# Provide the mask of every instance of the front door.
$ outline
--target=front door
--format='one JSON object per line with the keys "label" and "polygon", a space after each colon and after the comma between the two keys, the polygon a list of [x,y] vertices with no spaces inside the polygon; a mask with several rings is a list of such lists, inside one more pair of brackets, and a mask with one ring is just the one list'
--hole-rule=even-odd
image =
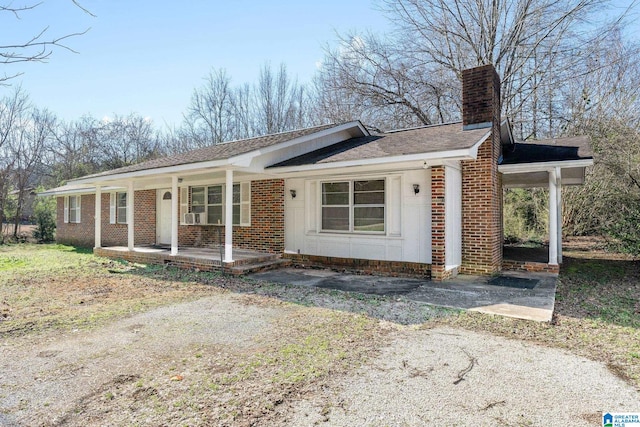
{"label": "front door", "polygon": [[158,190],[157,196],[158,198],[157,231],[157,244],[166,245],[171,245],[171,219],[172,195],[171,190],[167,189],[163,190]]}

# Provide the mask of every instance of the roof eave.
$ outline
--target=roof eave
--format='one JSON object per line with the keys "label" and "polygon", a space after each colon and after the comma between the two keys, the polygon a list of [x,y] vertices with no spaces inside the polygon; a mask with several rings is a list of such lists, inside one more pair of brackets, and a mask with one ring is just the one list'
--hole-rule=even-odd
{"label": "roof eave", "polygon": [[593,158],[584,158],[586,159],[556,161],[542,162],[526,163],[508,164],[499,165],[498,170],[502,173],[508,174],[509,173],[515,173],[538,172],[551,170],[557,167],[564,168],[588,167],[593,165]]}
{"label": "roof eave", "polygon": [[[88,186],[79,188],[58,190],[56,188],[37,193],[37,197],[58,196],[75,195],[90,194],[94,194],[96,190],[96,186]],[[103,187],[102,191],[106,192],[110,192],[116,190],[124,188],[125,187],[112,186],[107,187]]]}
{"label": "roof eave", "polygon": [[452,150],[441,152],[423,153],[375,158],[312,164],[306,165],[277,167],[269,168],[269,171],[278,174],[284,174],[304,172],[362,166],[382,165],[396,163],[423,161],[429,164],[436,164],[440,162],[455,160],[471,160],[476,158],[479,143],[467,149]]}
{"label": "roof eave", "polygon": [[96,176],[71,180],[70,183],[77,184],[96,184],[105,182],[129,180],[157,175],[172,175],[204,169],[223,168],[237,167],[242,168],[249,167],[254,159],[258,156],[308,141],[316,138],[320,138],[333,133],[340,132],[351,129],[358,129],[362,136],[368,136],[370,134],[360,121],[353,121],[317,132],[295,138],[276,144],[226,158],[203,162],[188,163],[180,165],[153,168],[124,173]]}

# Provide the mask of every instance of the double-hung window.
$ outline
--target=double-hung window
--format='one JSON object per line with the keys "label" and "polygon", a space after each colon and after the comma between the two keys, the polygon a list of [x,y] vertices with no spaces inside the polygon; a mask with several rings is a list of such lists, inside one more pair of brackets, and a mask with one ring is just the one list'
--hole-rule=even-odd
{"label": "double-hung window", "polygon": [[74,195],[65,197],[64,202],[65,203],[64,210],[64,223],[80,223],[81,219],[81,195]]}
{"label": "double-hung window", "polygon": [[376,180],[358,180],[327,182],[322,182],[322,201],[321,214],[323,231],[355,232],[364,233],[385,233],[385,179]]}
{"label": "double-hung window", "polygon": [[[190,213],[197,213],[201,215],[200,224],[221,225],[225,224],[225,186],[221,184],[208,186],[195,186],[190,188],[191,196],[191,201],[189,209]],[[232,225],[250,225],[250,183],[233,183],[232,194]]]}
{"label": "double-hung window", "polygon": [[128,198],[126,192],[114,192],[110,194],[110,224],[127,224],[127,208]]}
{"label": "double-hung window", "polygon": [[117,192],[116,195],[116,222],[119,224],[127,224],[127,192]]}

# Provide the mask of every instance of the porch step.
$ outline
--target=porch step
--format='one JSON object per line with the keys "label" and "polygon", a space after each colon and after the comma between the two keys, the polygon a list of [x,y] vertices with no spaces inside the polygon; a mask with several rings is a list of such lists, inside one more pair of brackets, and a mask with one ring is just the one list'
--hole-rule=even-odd
{"label": "porch step", "polygon": [[235,276],[239,276],[257,272],[267,271],[279,268],[288,267],[291,263],[291,259],[276,258],[272,258],[265,261],[261,261],[250,263],[238,265],[234,266],[230,268],[225,268],[225,272],[229,272]]}

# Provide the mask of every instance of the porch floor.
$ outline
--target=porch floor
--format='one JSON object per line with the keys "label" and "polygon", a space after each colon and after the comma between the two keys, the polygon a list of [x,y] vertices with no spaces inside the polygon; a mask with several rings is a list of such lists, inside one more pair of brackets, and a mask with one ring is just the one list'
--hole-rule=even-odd
{"label": "porch floor", "polygon": [[[196,268],[207,271],[221,270],[224,249],[221,254],[220,247],[180,247],[177,255],[172,256],[169,247],[161,246],[136,246],[132,252],[125,246],[113,246],[109,247],[94,248],[94,253],[99,256],[126,260],[132,262],[165,265],[173,265],[186,268]],[[280,254],[268,253],[234,247],[232,255],[234,260],[230,263],[224,263],[225,269],[230,268],[235,274],[241,274],[250,266],[259,266],[264,267],[272,264],[276,265],[282,262]]]}

